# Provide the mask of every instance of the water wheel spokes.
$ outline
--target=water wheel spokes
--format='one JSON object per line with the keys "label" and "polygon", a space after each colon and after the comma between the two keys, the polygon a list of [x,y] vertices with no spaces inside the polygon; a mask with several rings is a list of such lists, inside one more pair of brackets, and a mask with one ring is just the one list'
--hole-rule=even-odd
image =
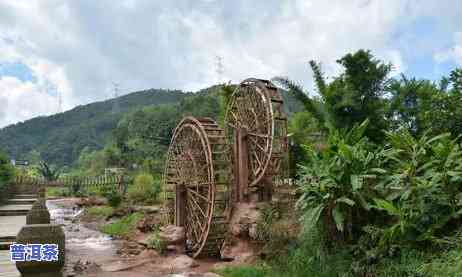
{"label": "water wheel spokes", "polygon": [[228,184],[227,180],[229,164],[228,160],[224,133],[212,119],[187,117],[180,122],[174,132],[168,153],[166,168],[164,174],[164,182],[167,208],[171,223],[184,227],[186,236],[186,252],[193,257],[204,254],[209,255],[218,253],[224,239],[224,230],[216,227],[221,223],[227,208],[227,192]]}

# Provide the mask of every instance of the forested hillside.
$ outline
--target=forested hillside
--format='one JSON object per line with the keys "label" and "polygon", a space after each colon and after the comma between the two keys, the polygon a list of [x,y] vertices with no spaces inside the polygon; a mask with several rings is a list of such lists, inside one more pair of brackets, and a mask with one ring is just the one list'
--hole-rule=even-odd
{"label": "forested hillside", "polygon": [[[168,142],[169,133],[184,114],[215,117],[219,117],[220,101],[218,93],[219,87],[215,86],[201,90],[196,93],[187,93],[177,90],[159,90],[153,89],[131,93],[118,98],[77,107],[67,112],[50,116],[36,118],[0,129],[0,147],[11,157],[17,159],[44,160],[59,167],[66,166],[72,167],[82,152],[87,153],[102,149],[107,145],[111,145],[110,141],[113,137],[116,143],[122,139],[122,135],[139,138],[155,137],[155,139],[149,139],[147,153],[153,153],[166,145],[157,138],[161,136]],[[286,100],[286,110],[290,113],[301,110],[302,105],[293,98]],[[131,139],[126,143],[132,143],[131,148],[139,148],[140,140]],[[126,166],[128,160],[112,163],[112,165]],[[134,155],[138,154],[128,150],[129,146],[121,147]],[[115,135],[111,136],[114,130]],[[127,122],[132,122],[129,126]]]}
{"label": "forested hillside", "polygon": [[128,112],[145,106],[175,103],[191,94],[176,90],[160,90],[150,89],[129,94],[118,98],[77,107],[69,111],[51,116],[39,117],[23,122],[8,126],[0,130],[0,148],[7,152],[10,157],[18,159],[28,159],[32,151],[40,153],[42,159],[61,166],[72,164],[79,155],[82,149],[86,147],[90,149],[99,149],[103,147],[120,119]]}

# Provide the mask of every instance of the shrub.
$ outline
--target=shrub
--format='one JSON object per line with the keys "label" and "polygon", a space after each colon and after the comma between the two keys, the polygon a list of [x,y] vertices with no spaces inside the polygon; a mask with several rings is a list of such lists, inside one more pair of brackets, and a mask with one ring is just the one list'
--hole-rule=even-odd
{"label": "shrub", "polygon": [[82,193],[82,189],[83,187],[81,182],[79,181],[74,181],[76,182],[72,182],[68,185],[68,189],[71,195],[76,196],[80,196]]}
{"label": "shrub", "polygon": [[151,174],[145,173],[141,173],[135,177],[133,185],[128,188],[127,195],[130,200],[135,203],[139,202],[144,203],[153,203],[157,202],[159,195],[161,191],[161,187],[160,180],[155,180]]}
{"label": "shrub", "polygon": [[295,217],[291,216],[287,216],[287,214],[283,214],[279,208],[270,205],[265,207],[261,211],[260,216],[256,228],[256,239],[264,243],[264,252],[271,256],[277,255],[279,253],[285,254],[288,246],[296,240],[299,229],[299,224]]}
{"label": "shrub", "polygon": [[123,200],[121,195],[115,186],[109,185],[105,185],[103,186],[99,186],[99,188],[97,188],[96,193],[101,195],[106,198],[110,206],[115,208],[119,206]]}
{"label": "shrub", "polygon": [[[413,137],[407,130],[386,133],[388,144],[384,146],[371,146],[362,136],[362,124],[345,133],[331,129],[325,148],[319,150],[307,148],[309,161],[301,166],[301,188],[302,194],[297,204],[303,212],[302,219],[305,225],[305,234],[310,230],[316,230],[323,225],[323,236],[327,237],[331,249],[349,249],[351,254],[357,261],[350,266],[355,273],[366,275],[382,272],[387,276],[422,276],[420,267],[425,259],[420,252],[425,251],[438,253],[442,250],[462,245],[461,240],[454,237],[462,221],[462,150],[458,139],[453,139],[447,134],[430,137],[425,134],[418,138]],[[396,263],[395,269],[385,263]],[[418,251],[409,251],[405,248]]]}
{"label": "shrub", "polygon": [[439,239],[457,229],[457,225],[451,223],[460,222],[460,216],[462,212],[462,204],[460,200],[462,193],[462,150],[456,140],[451,140],[449,133],[431,137],[424,135],[420,138],[416,139],[406,131],[386,134],[390,142],[387,153],[387,159],[391,161],[389,167],[389,173],[379,187],[382,191],[383,199],[376,199],[376,208],[383,211],[392,218],[393,224],[389,224],[384,228],[381,243],[386,245],[393,244],[411,243],[427,241],[447,246],[446,239]]}
{"label": "shrub", "polygon": [[69,196],[69,192],[68,188],[54,187],[47,187],[46,190],[46,196],[49,197],[64,197]]}
{"label": "shrub", "polygon": [[295,244],[288,246],[288,252],[284,255],[277,255],[271,263],[272,273],[267,276],[278,276],[301,277],[309,276],[318,277],[336,277],[341,276],[345,277],[354,276],[351,271],[352,256],[346,250],[338,247],[334,253],[330,253],[326,247],[326,238],[323,234],[323,229],[316,225],[316,228],[307,228],[302,231],[298,240]]}
{"label": "shrub", "polygon": [[3,197],[7,195],[9,182],[13,179],[14,175],[14,169],[7,157],[7,156],[0,151],[0,201],[1,203]]}
{"label": "shrub", "polygon": [[98,206],[94,207],[90,207],[86,209],[85,210],[85,214],[91,217],[104,218],[106,218],[112,215],[114,211],[114,208],[109,206]]}
{"label": "shrub", "polygon": [[107,197],[108,203],[109,205],[114,208],[118,207],[121,204],[122,200],[122,196],[117,192],[113,191],[105,195],[106,199]]}
{"label": "shrub", "polygon": [[380,168],[383,161],[381,152],[372,150],[369,143],[363,136],[367,122],[360,125],[345,133],[332,129],[326,145],[322,151],[308,148],[309,161],[305,166],[301,166],[301,188],[302,194],[297,204],[298,208],[305,212],[303,218],[306,224],[316,225],[321,219],[326,227],[327,234],[332,241],[350,241],[355,240],[353,227],[367,223],[368,215],[373,204],[373,200],[376,196],[375,187],[375,181],[384,170]]}
{"label": "shrub", "polygon": [[269,273],[269,269],[265,267],[261,266],[252,266],[248,265],[250,266],[234,266],[226,267],[222,269],[215,270],[215,272],[225,277],[263,277],[270,276]]}
{"label": "shrub", "polygon": [[151,248],[157,251],[161,254],[165,252],[167,245],[167,243],[163,240],[161,239],[159,234],[159,230],[155,230],[150,236],[148,239],[147,247],[150,248]]}

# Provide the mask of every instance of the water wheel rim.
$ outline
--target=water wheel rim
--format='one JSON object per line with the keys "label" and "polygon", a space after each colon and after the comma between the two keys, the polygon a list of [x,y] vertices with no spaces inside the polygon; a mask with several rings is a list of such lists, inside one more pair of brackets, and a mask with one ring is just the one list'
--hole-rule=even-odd
{"label": "water wheel rim", "polygon": [[[274,114],[271,102],[271,97],[268,91],[267,84],[262,80],[251,78],[243,81],[236,89],[231,96],[230,102],[228,106],[225,118],[226,126],[226,135],[230,141],[235,141],[234,135],[238,127],[246,129],[250,138],[249,149],[249,166],[251,166],[250,171],[253,175],[249,175],[249,186],[254,186],[263,178],[270,164],[273,150],[274,122]],[[243,109],[245,106],[236,102],[240,94],[244,94],[243,97],[249,97],[248,93],[242,92],[250,88],[253,95],[258,94],[257,98],[253,97],[252,101],[243,101],[244,105],[249,102],[254,104],[257,100],[263,105],[259,108],[264,110],[264,117],[263,124],[265,128],[264,133],[254,132],[248,128],[248,121],[246,124],[242,124],[243,114],[237,114],[233,112],[233,109]],[[259,156],[257,153],[257,147],[259,152],[263,154]],[[263,143],[259,143],[259,140],[263,140]],[[259,158],[263,155],[263,159]]]}
{"label": "water wheel rim", "polygon": [[[192,253],[191,257],[196,257],[199,255],[206,244],[212,222],[215,201],[214,172],[210,143],[206,133],[200,122],[196,119],[191,117],[187,117],[182,120],[174,131],[174,135],[172,137],[170,147],[167,156],[167,160],[166,167],[164,171],[164,185],[173,179],[168,174],[172,172],[169,169],[171,164],[177,162],[178,153],[173,152],[178,150],[179,141],[181,141],[181,136],[188,130],[194,134],[200,141],[201,147],[201,152],[204,154],[205,162],[204,168],[207,172],[207,195],[203,197],[206,198],[208,203],[206,211],[202,210],[201,215],[203,216],[205,225],[201,225],[200,222],[193,226],[192,225],[191,220],[185,221],[185,227],[186,237],[193,238],[193,244],[189,249]],[[194,198],[192,190],[187,185],[186,192],[186,205],[190,206],[186,208],[186,212],[190,212],[190,216],[195,217],[199,214],[192,214],[194,210],[190,207],[198,202],[189,202],[196,198]],[[197,233],[197,224],[200,225],[200,233]],[[184,166],[180,166],[180,168],[187,168]],[[198,172],[196,166],[195,171]],[[198,184],[196,181],[196,188]]]}

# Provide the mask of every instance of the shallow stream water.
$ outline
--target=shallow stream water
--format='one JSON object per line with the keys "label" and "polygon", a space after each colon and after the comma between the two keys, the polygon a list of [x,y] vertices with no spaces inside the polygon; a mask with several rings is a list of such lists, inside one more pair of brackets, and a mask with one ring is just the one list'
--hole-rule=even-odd
{"label": "shallow stream water", "polygon": [[118,259],[117,250],[121,242],[113,239],[110,237],[98,231],[92,230],[87,228],[76,219],[84,211],[65,199],[59,199],[57,200],[47,200],[47,204],[51,217],[51,222],[57,224],[62,224],[66,238],[66,271],[71,273],[74,265],[80,260],[81,263],[91,262],[93,263],[102,264],[113,261]]}

